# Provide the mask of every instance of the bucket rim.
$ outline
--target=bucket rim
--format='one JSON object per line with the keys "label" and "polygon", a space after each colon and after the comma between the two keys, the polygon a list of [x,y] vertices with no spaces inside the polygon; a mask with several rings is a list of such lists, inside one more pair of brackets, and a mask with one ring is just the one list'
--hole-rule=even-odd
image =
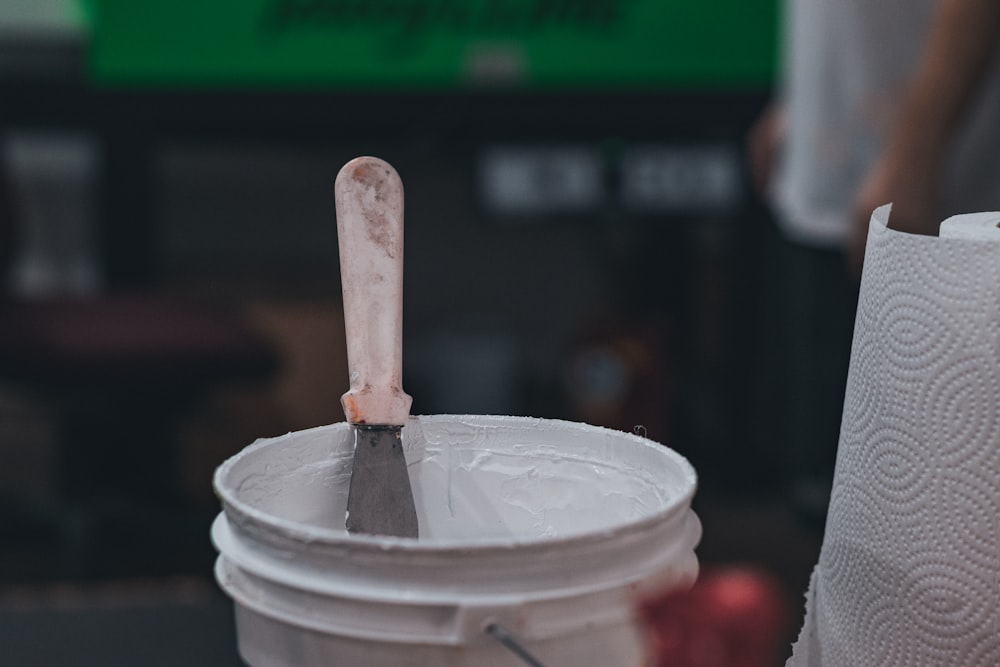
{"label": "bucket rim", "polygon": [[352,534],[343,529],[336,529],[273,516],[236,497],[235,492],[224,483],[224,478],[243,457],[253,452],[276,444],[285,439],[310,433],[351,426],[345,421],[291,432],[281,436],[259,439],[227,459],[217,467],[213,476],[213,488],[222,505],[223,512],[236,526],[264,525],[268,532],[254,531],[256,538],[278,544],[286,540],[318,547],[342,548],[348,546],[353,550],[390,555],[394,553],[417,553],[429,555],[486,554],[516,551],[523,554],[534,549],[547,551],[554,546],[582,546],[592,543],[602,543],[617,536],[652,527],[688,510],[698,486],[698,476],[692,464],[674,449],[638,434],[574,421],[522,416],[455,414],[415,415],[409,419],[437,421],[474,420],[482,423],[496,422],[528,424],[539,423],[612,435],[645,447],[655,448],[673,461],[686,483],[685,488],[650,514],[601,529],[581,531],[554,537],[460,539],[448,538],[408,538],[378,535]]}

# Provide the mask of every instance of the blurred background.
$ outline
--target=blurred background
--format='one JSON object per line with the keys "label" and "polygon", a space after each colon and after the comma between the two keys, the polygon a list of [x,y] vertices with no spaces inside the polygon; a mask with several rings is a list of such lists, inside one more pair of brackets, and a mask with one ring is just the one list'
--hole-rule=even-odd
{"label": "blurred background", "polygon": [[688,456],[700,474],[696,510],[704,522],[703,564],[752,564],[780,580],[792,614],[791,639],[821,536],[781,502],[787,476],[774,433],[782,396],[770,370],[781,347],[771,327],[771,222],[749,187],[743,147],[747,130],[770,96],[777,56],[778,8],[775,0],[528,0],[503,2],[272,0],[6,0],[0,4],[0,270],[0,645],[17,665],[237,665],[229,603],[213,585],[209,523],[219,508],[210,484],[214,466],[257,438],[343,420],[339,399],[347,384],[332,183],[341,165],[356,155],[375,154],[396,166],[406,187],[404,388],[414,396],[414,413],[501,413],[563,418],[640,432]]}

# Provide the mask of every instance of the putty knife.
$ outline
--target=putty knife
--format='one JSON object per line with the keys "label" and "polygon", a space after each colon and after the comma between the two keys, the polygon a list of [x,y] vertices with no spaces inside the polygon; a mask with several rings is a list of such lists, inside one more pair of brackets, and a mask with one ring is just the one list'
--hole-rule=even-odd
{"label": "putty knife", "polygon": [[397,172],[387,163],[375,157],[359,157],[345,164],[334,182],[350,386],[341,399],[347,421],[354,426],[355,448],[347,511],[346,527],[349,532],[417,538],[418,526],[413,496],[400,434],[409,414],[412,398],[402,390],[403,187]]}

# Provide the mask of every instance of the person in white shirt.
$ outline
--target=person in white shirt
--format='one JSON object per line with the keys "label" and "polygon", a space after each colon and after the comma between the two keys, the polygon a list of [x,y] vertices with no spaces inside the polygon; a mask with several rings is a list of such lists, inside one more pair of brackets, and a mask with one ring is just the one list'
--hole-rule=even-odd
{"label": "person in white shirt", "polygon": [[951,214],[1000,209],[1000,0],[785,0],[784,68],[777,101],[766,111],[751,132],[747,149],[756,185],[772,204],[778,229],[784,239],[782,275],[786,363],[786,438],[798,504],[805,510],[824,517],[836,451],[857,294],[870,215],[877,206],[892,202],[892,227],[917,234],[936,234],[937,223]]}

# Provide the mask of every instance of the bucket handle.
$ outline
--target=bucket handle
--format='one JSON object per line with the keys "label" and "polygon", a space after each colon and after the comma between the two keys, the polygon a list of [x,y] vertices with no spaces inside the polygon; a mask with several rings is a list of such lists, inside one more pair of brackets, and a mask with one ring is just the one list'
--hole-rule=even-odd
{"label": "bucket handle", "polygon": [[492,637],[522,660],[528,667],[545,667],[545,665],[536,658],[503,627],[497,621],[491,621],[485,625],[484,632]]}

